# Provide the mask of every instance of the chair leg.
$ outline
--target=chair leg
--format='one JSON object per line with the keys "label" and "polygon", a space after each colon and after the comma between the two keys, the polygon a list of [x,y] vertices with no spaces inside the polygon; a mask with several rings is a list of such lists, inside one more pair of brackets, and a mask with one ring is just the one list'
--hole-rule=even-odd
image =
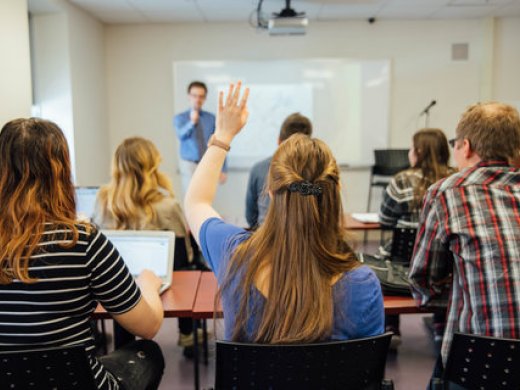
{"label": "chair leg", "polygon": [[208,365],[208,339],[207,324],[207,320],[205,319],[202,320],[203,338],[203,344],[204,360],[204,364],[207,365]]}
{"label": "chair leg", "polygon": [[193,326],[194,348],[194,380],[195,390],[199,390],[200,388],[200,384],[199,363],[199,344],[197,328],[198,329],[199,322],[197,319],[193,319]]}

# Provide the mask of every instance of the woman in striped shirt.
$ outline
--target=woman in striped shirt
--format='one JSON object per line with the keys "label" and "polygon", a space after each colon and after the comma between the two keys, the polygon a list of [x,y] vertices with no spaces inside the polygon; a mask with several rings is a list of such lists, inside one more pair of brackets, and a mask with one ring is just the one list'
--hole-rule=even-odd
{"label": "woman in striped shirt", "polygon": [[[162,323],[163,311],[158,292],[161,282],[151,271],[144,271],[135,282],[116,250],[103,234],[89,224],[77,222],[74,195],[67,142],[61,130],[52,122],[33,118],[14,120],[5,124],[0,133],[0,252],[0,350],[4,351],[74,345],[84,345],[98,389],[147,389],[157,387],[162,375],[164,363],[160,349],[153,341],[140,340],[130,345],[125,350],[97,359],[94,354],[94,338],[89,324],[91,316],[99,302],[126,330],[146,339],[153,338]],[[128,368],[129,359],[135,362]]]}

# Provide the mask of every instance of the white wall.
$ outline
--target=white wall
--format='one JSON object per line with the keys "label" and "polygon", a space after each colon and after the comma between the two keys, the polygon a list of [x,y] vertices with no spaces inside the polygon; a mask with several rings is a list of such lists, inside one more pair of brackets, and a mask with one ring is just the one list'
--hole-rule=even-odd
{"label": "white wall", "polygon": [[[177,173],[177,144],[171,122],[173,102],[172,89],[186,87],[172,85],[172,62],[180,60],[260,60],[326,57],[391,58],[392,64],[390,127],[390,144],[395,147],[407,147],[414,131],[425,123],[416,116],[433,98],[439,102],[431,111],[430,125],[443,128],[449,136],[453,133],[460,114],[466,106],[485,97],[485,80],[490,70],[481,65],[489,59],[489,36],[494,30],[489,27],[489,21],[473,20],[450,21],[399,21],[379,22],[373,25],[363,22],[344,22],[312,23],[306,37],[271,37],[257,32],[245,24],[207,24],[106,26],[107,73],[110,147],[112,151],[123,138],[136,134],[145,135],[158,145],[164,158],[164,170],[175,177],[175,187],[180,189]],[[244,190],[247,173],[231,172],[229,183],[221,188],[216,207],[225,215],[243,216]],[[368,185],[368,176],[357,171],[344,175],[344,189],[348,210],[364,209]],[[470,43],[469,61],[455,62],[451,60],[451,43]],[[505,45],[513,45],[514,36]]]}
{"label": "white wall", "polygon": [[51,14],[35,15],[31,16],[31,30],[33,73],[34,80],[33,84],[35,105],[37,116],[53,121],[62,129],[68,141],[72,163],[73,173],[75,170],[74,124],[72,106],[72,89],[70,77],[71,69],[69,47],[68,20],[65,13],[53,13]]}
{"label": "white wall", "polygon": [[101,23],[85,12],[62,0],[53,0],[51,3],[56,12],[32,15],[32,43],[35,101],[41,117],[55,121],[62,128],[69,142],[75,175],[76,185],[94,185],[108,181],[110,155],[108,143],[106,111],[104,27]]}
{"label": "white wall", "polygon": [[0,51],[2,58],[0,62],[0,128],[8,121],[15,118],[30,116],[32,99],[31,84],[28,14],[26,1],[17,0],[0,0]]}
{"label": "white wall", "polygon": [[81,185],[94,185],[106,182],[110,175],[110,151],[108,143],[106,95],[105,84],[105,48],[104,25],[83,11],[69,4],[67,11],[69,26],[69,38],[74,124],[74,137],[76,156],[76,184]]}
{"label": "white wall", "polygon": [[520,110],[520,18],[505,18],[498,20],[496,24],[495,45],[494,87],[494,99],[501,101],[517,102]]}

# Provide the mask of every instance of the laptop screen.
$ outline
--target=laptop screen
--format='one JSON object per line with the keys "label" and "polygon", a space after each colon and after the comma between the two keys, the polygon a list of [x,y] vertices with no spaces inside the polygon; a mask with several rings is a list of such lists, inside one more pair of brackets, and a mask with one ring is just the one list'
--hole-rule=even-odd
{"label": "laptop screen", "polygon": [[105,234],[114,245],[120,254],[133,276],[138,276],[143,269],[148,269],[152,271],[159,277],[164,280],[171,274],[173,266],[172,267],[173,260],[169,261],[173,253],[170,247],[171,242],[171,238],[167,236],[153,236],[139,235],[135,233],[131,233],[128,235],[114,234],[104,231]]}
{"label": "laptop screen", "polygon": [[94,213],[96,199],[99,187],[76,187],[76,213],[78,217],[90,219]]}

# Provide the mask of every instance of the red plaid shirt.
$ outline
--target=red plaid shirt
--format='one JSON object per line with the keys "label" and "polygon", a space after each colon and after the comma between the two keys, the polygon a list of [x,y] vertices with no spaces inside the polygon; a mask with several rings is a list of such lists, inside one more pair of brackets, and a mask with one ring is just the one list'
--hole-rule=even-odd
{"label": "red plaid shirt", "polygon": [[506,162],[488,161],[462,171],[436,183],[428,191],[421,216],[410,273],[414,297],[424,306],[433,298],[440,295],[450,273],[453,273],[447,323],[442,349],[443,360],[446,361],[453,335],[457,331],[467,333],[516,339],[520,338],[520,170],[509,167]]}

